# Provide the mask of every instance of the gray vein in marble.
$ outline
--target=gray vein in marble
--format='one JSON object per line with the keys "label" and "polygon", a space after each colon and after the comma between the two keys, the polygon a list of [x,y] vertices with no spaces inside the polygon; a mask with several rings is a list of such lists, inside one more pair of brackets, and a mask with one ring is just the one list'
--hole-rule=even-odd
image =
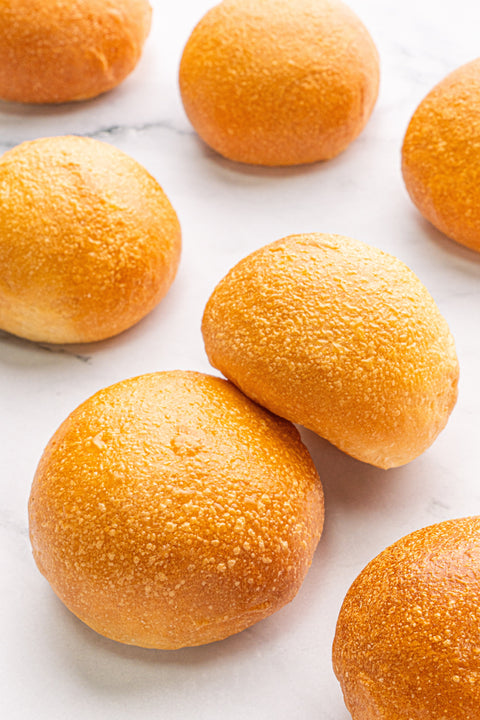
{"label": "gray vein in marble", "polygon": [[93,356],[81,354],[74,350],[64,346],[54,346],[46,344],[40,343],[35,343],[37,347],[48,352],[67,355],[71,356],[80,361],[84,363],[90,363]]}
{"label": "gray vein in marble", "polygon": [[[140,134],[155,130],[162,130],[173,133],[179,136],[191,136],[195,135],[195,131],[191,128],[187,126],[182,127],[181,120],[178,124],[170,120],[159,120],[150,122],[135,124],[114,124],[94,129],[87,130],[83,132],[70,129],[62,134],[70,134],[79,135],[96,139],[100,138],[120,136],[129,133],[136,133]],[[12,137],[0,140],[0,148],[1,154],[15,147],[22,142],[29,139],[29,133],[18,138]]]}
{"label": "gray vein in marble", "polygon": [[83,133],[85,137],[97,138],[99,136],[111,136],[120,135],[129,132],[142,133],[157,129],[170,131],[178,135],[183,136],[194,135],[195,131],[191,128],[183,128],[169,121],[158,121],[134,125],[114,125],[98,129],[94,131]]}
{"label": "gray vein in marble", "polygon": [[60,345],[58,346],[48,344],[39,342],[34,342],[11,334],[3,330],[0,330],[0,341],[6,341],[12,345],[29,346],[51,353],[70,356],[84,363],[90,363],[92,359],[92,356],[80,353],[75,349]]}

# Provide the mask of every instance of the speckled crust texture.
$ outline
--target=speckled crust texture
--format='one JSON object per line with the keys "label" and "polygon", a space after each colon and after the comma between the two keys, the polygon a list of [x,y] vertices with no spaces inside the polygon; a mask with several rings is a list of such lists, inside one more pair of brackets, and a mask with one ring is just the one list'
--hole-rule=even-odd
{"label": "speckled crust texture", "polygon": [[480,716],[480,527],[480,517],[471,517],[443,522],[410,534],[388,548],[372,561],[357,578],[348,592],[339,615],[333,649],[334,670],[342,686],[346,704],[354,720],[478,720]]}
{"label": "speckled crust texture", "polygon": [[199,373],[174,371],[141,376],[100,391],[73,412],[54,435],[41,459],[32,487],[29,506],[30,534],[36,563],[57,594],[76,615],[101,634],[125,643],[166,649],[215,641],[237,632],[274,612],[294,597],[308,569],[323,526],[323,492],[314,465],[294,426],[252,403],[228,381]]}
{"label": "speckled crust texture", "polygon": [[436,86],[419,105],[411,120],[404,140],[402,154],[402,170],[405,183],[411,198],[424,217],[447,236],[476,251],[480,251],[480,58],[457,69]]}
{"label": "speckled crust texture", "polygon": [[58,103],[91,98],[116,86],[134,69],[140,57],[144,42],[150,30],[151,6],[146,0],[0,0],[0,95],[1,99],[30,103]]}
{"label": "speckled crust texture", "polygon": [[235,161],[265,165],[291,165],[328,159],[340,153],[363,129],[373,109],[378,94],[379,76],[378,54],[369,33],[354,13],[338,0],[225,0],[206,14],[194,30],[185,47],[180,66],[180,90],[187,115],[202,139],[219,153]]}
{"label": "speckled crust texture", "polygon": [[290,236],[256,251],[236,265],[218,285],[207,303],[201,327],[210,363],[256,401],[285,418],[308,427],[354,457],[384,468],[405,464],[429,446],[445,424],[457,397],[458,364],[452,336],[434,301],[417,277],[399,260],[361,242],[335,235],[314,234]]}
{"label": "speckled crust texture", "polygon": [[112,336],[128,328],[147,314],[166,293],[176,273],[181,249],[181,232],[176,214],[163,191],[154,178],[136,161],[110,145],[86,138],[65,136],[24,143],[5,153],[0,160],[0,328],[31,340],[58,343],[89,342]]}

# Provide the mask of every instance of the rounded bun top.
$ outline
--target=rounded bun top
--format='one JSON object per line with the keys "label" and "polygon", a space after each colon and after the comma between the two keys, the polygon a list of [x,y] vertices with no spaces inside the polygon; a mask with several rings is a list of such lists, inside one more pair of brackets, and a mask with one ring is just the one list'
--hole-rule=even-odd
{"label": "rounded bun top", "polygon": [[402,170],[406,186],[412,200],[423,215],[438,229],[452,239],[480,253],[480,58],[457,69],[445,78],[425,97],[416,110],[409,124],[404,140],[402,152]]}
{"label": "rounded bun top", "polygon": [[77,616],[100,633],[122,642],[148,647],[171,648],[211,642],[240,631],[277,610],[296,594],[311,562],[323,525],[323,492],[313,463],[295,427],[253,403],[226,380],[199,373],[175,371],[155,373],[120,382],[95,394],[72,413],[53,436],[41,460],[32,487],[29,509],[31,538],[36,562],[60,598]]}
{"label": "rounded bun top", "polygon": [[480,607],[478,601],[480,590],[480,517],[472,517],[445,521],[414,532],[395,543],[370,562],[353,583],[345,598],[338,620],[333,650],[334,669],[343,689],[345,700],[354,720],[369,720],[376,717],[386,720],[426,720],[478,718],[480,703]]}
{"label": "rounded bun top", "polygon": [[111,145],[88,138],[66,136],[41,139],[24,143],[5,153],[0,159],[0,328],[30,340],[57,343],[89,342],[106,338],[125,330],[146,315],[166,293],[175,275],[180,257],[181,235],[178,219],[168,199],[155,179],[135,160]]}
{"label": "rounded bun top", "polygon": [[453,338],[434,300],[414,273],[398,259],[364,243],[343,236],[315,233],[287,237],[257,250],[239,262],[216,287],[205,308],[202,329],[209,362],[257,402],[289,420],[304,425],[356,458],[387,469],[410,461],[429,446],[446,423],[457,397],[458,365]]}
{"label": "rounded bun top", "polygon": [[0,4],[0,99],[30,103],[57,103],[92,98],[118,85],[135,67],[140,57],[144,42],[150,30],[151,7],[148,0],[28,0],[3,0]]}
{"label": "rounded bun top", "polygon": [[379,80],[378,54],[369,33],[356,15],[338,0],[225,0],[208,12],[193,31],[185,47],[180,66],[180,88],[186,113],[201,138],[216,151],[232,160],[261,165],[290,165],[328,159],[340,153],[363,129],[373,109],[377,97]]}

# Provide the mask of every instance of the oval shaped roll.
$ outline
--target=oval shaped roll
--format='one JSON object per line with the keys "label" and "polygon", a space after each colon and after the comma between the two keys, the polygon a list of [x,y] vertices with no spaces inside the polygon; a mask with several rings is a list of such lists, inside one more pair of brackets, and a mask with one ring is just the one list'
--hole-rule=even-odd
{"label": "oval shaped roll", "polygon": [[147,0],[70,0],[64,3],[57,0],[4,0],[0,5],[0,99],[28,103],[59,103],[92,98],[117,86],[137,65],[151,25],[151,7]]}
{"label": "oval shaped roll", "polygon": [[458,363],[452,337],[446,322],[424,285],[400,260],[366,244],[340,235],[313,234],[288,237],[261,248],[239,262],[215,288],[206,306],[202,326],[206,351],[211,363],[252,399],[291,421],[302,424],[357,459],[386,469],[406,463],[428,448],[447,422],[457,397]]}
{"label": "oval shaped roll", "polygon": [[329,159],[343,151],[365,127],[377,99],[379,80],[379,63],[377,50],[366,28],[357,16],[339,0],[224,0],[203,17],[190,36],[183,52],[179,74],[180,90],[187,116],[202,139],[217,152],[234,161],[268,166],[291,165]]}

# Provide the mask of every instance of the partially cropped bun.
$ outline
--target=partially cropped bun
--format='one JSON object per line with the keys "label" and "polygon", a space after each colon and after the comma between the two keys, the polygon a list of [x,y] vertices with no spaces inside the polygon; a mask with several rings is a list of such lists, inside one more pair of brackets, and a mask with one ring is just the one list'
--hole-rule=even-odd
{"label": "partially cropped bun", "polygon": [[186,43],[180,66],[180,90],[187,115],[201,138],[215,150],[229,159],[246,163],[273,166],[309,163],[332,158],[345,149],[362,131],[370,116],[377,97],[379,81],[379,64],[377,50],[367,30],[358,17],[340,0],[223,0],[202,18]]}
{"label": "partially cropped bun", "polygon": [[21,144],[0,157],[0,328],[27,339],[55,343],[76,343],[100,340],[125,330],[146,315],[166,293],[176,273],[181,249],[180,226],[175,212],[159,184],[137,161],[109,144],[86,138],[67,136],[42,139]]}
{"label": "partially cropped bun", "polygon": [[480,253],[480,58],[456,69],[435,86],[419,105],[412,117],[404,139],[402,151],[402,168],[405,184],[412,200],[424,217],[442,232],[455,241]]}
{"label": "partially cropped bun", "polygon": [[97,393],[74,411],[53,436],[42,457],[32,487],[29,506],[30,534],[36,563],[62,601],[84,622],[105,636],[128,644],[165,649],[209,643],[236,633],[276,611],[295,596],[310,565],[323,525],[323,492],[313,463],[294,426],[252,403],[228,381],[199,373],[174,371],[151,374],[121,382]]}
{"label": "partially cropped bun", "polygon": [[480,714],[480,517],[447,521],[416,531],[393,544],[371,561],[354,582],[346,595],[338,620],[333,650],[334,669],[342,687],[346,704],[354,720],[478,720]]}
{"label": "partially cropped bun", "polygon": [[150,30],[151,6],[147,0],[69,0],[65,2],[57,0],[4,0],[0,4],[0,99],[30,103],[55,103],[92,98],[118,85],[135,67],[140,57],[144,42]]}

